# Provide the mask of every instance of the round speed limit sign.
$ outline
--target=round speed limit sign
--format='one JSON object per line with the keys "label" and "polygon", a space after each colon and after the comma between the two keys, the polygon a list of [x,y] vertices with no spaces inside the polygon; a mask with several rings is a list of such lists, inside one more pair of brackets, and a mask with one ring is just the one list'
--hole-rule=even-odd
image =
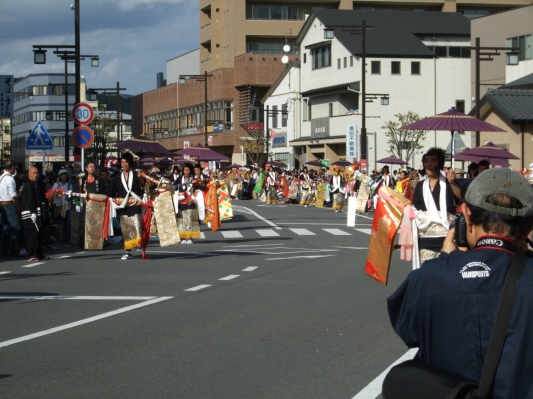
{"label": "round speed limit sign", "polygon": [[80,125],[87,125],[93,120],[94,116],[94,110],[89,104],[85,103],[78,103],[73,107],[72,112],[72,118],[74,122]]}

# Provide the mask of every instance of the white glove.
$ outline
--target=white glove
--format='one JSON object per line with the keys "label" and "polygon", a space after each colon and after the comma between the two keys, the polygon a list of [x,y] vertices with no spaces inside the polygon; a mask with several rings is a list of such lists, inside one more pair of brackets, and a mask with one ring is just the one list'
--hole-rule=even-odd
{"label": "white glove", "polygon": [[34,224],[37,220],[37,214],[31,214],[31,219]]}
{"label": "white glove", "polygon": [[76,205],[76,212],[79,213],[81,212],[81,206],[80,205]]}

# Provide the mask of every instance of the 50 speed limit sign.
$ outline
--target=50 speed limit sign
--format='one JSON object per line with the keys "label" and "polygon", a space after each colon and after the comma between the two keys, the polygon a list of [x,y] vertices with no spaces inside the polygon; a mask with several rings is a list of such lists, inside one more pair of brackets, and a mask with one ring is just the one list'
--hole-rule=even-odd
{"label": "50 speed limit sign", "polygon": [[94,116],[94,110],[89,104],[85,103],[78,103],[73,107],[71,115],[74,122],[80,125],[87,125],[93,120]]}

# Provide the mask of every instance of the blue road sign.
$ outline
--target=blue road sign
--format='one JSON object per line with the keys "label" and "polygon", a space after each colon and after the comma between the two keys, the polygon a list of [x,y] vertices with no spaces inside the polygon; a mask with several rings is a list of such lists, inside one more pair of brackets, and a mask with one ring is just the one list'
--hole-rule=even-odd
{"label": "blue road sign", "polygon": [[53,149],[53,141],[43,124],[39,119],[35,125],[28,138],[26,142],[26,150],[46,150]]}

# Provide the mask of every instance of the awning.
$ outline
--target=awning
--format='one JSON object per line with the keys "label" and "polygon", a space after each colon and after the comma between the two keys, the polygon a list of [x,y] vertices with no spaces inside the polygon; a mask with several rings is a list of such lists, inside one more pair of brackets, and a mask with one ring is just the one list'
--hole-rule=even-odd
{"label": "awning", "polygon": [[[356,82],[348,83],[332,86],[307,91],[302,93],[302,97],[309,97],[313,96],[320,95],[335,93],[340,93],[344,92],[348,93],[352,90],[360,91],[360,81]],[[348,91],[348,87],[352,89]]]}

